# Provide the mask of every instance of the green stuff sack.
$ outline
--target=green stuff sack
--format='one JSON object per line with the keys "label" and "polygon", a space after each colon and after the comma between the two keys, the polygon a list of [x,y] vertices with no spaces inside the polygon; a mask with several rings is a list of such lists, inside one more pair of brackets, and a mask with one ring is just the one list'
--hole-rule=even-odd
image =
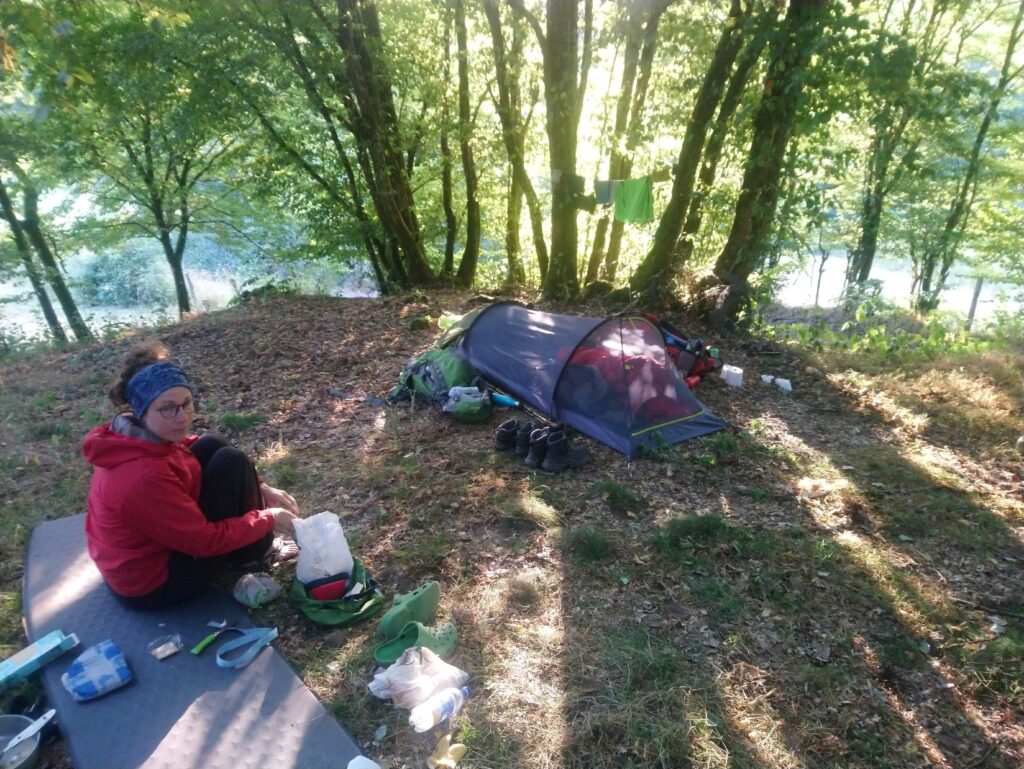
{"label": "green stuff sack", "polygon": [[290,592],[290,598],[300,611],[312,621],[325,626],[338,628],[351,626],[374,616],[383,609],[386,601],[377,584],[358,558],[354,558],[353,570],[349,580],[350,585],[361,584],[365,586],[359,593],[332,600],[317,600],[310,597],[304,584],[298,579],[294,579]]}
{"label": "green stuff sack", "polygon": [[492,407],[488,393],[482,392],[476,387],[455,387],[450,390],[448,398],[442,407],[442,411],[447,413],[458,421],[465,423],[477,423],[486,421],[490,418]]}

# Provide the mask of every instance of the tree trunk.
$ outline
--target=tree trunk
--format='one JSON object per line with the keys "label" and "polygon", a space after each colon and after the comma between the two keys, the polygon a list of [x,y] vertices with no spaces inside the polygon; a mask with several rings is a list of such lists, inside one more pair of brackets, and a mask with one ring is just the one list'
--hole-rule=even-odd
{"label": "tree trunk", "polygon": [[[939,301],[939,296],[944,289],[951,268],[958,254],[960,242],[970,214],[981,164],[981,154],[987,134],[992,124],[997,118],[999,105],[1013,79],[1021,73],[1021,68],[1014,68],[1013,57],[1024,37],[1024,0],[1020,1],[1009,37],[999,78],[975,137],[964,176],[951,202],[943,228],[936,239],[926,245],[923,263],[925,267],[920,295],[916,299],[917,307],[923,311],[937,308]],[[934,280],[934,269],[941,264],[938,280]]]}
{"label": "tree trunk", "polygon": [[[896,97],[897,101],[885,101],[874,119],[871,149],[867,162],[861,194],[861,209],[857,242],[850,254],[847,268],[846,283],[848,289],[855,283],[862,284],[869,279],[877,249],[882,216],[886,197],[893,185],[890,175],[892,161],[910,123],[919,109],[920,97],[911,100],[901,91]],[[905,6],[898,35],[908,39],[919,29],[915,43],[918,53],[909,76],[915,86],[920,84],[924,76],[940,61],[951,36],[938,33],[947,14],[953,15],[961,11],[957,3],[940,2],[934,3],[922,28],[922,9],[912,3]],[[884,23],[879,33],[887,33]]]}
{"label": "tree trunk", "polygon": [[167,219],[163,201],[160,197],[154,197],[150,202],[149,208],[154,218],[159,240],[172,273],[180,319],[192,310],[189,294],[182,267],[184,250],[188,231],[188,210],[183,205],[177,229],[177,234],[173,243],[171,234],[175,229]]}
{"label": "tree trunk", "polygon": [[[639,3],[633,3],[630,10],[623,59],[623,69],[616,105],[611,147],[609,154],[607,170],[609,180],[627,179],[632,166],[631,155],[636,145],[656,42],[658,23],[668,3],[660,3],[649,10]],[[605,277],[614,281],[617,258],[606,260],[606,241],[610,216],[606,213],[598,220],[584,283],[590,283],[598,278],[602,264],[606,265]],[[643,48],[645,65],[641,68],[641,52]],[[638,79],[638,68],[642,73]],[[621,236],[621,222],[618,231]]]}
{"label": "tree trunk", "polygon": [[0,209],[3,218],[9,225],[20,258],[38,301],[45,320],[52,336],[60,344],[65,344],[69,341],[64,329],[59,320],[48,295],[41,275],[33,260],[31,248],[23,230],[5,186],[0,180]]}
{"label": "tree trunk", "polygon": [[984,277],[977,277],[967,318],[965,324],[965,330],[970,333],[974,321],[981,291],[983,287],[984,281]]}
{"label": "tree trunk", "polygon": [[575,130],[566,129],[576,125],[578,90],[577,84],[578,44],[577,4],[572,0],[547,0],[547,33],[542,45],[546,109],[546,125],[549,147],[552,196],[550,264],[543,285],[543,294],[546,299],[575,299],[579,291],[577,272],[577,243],[576,166],[577,138]]}
{"label": "tree trunk", "polygon": [[789,138],[794,125],[803,84],[803,73],[822,28],[827,0],[790,0],[780,37],[772,46],[772,54],[759,106],[753,122],[753,135],[729,237],[715,264],[714,273],[726,288],[711,316],[716,325],[730,325],[749,296],[748,279],[762,252],[767,234],[774,216],[779,195],[778,186]]}
{"label": "tree trunk", "polygon": [[370,0],[337,0],[338,20],[335,36],[345,59],[345,77],[351,93],[341,95],[349,108],[349,125],[358,143],[366,151],[359,153],[360,163],[381,222],[400,247],[409,281],[418,286],[433,283],[435,277],[427,262],[415,208],[414,199],[402,152],[398,120],[390,80],[374,53],[385,45],[381,33],[376,7]]}
{"label": "tree trunk", "polygon": [[507,200],[507,223],[505,238],[507,265],[507,272],[506,285],[512,287],[525,285],[526,280],[525,270],[521,257],[521,245],[518,225],[521,219],[524,193],[514,174],[509,181]]}
{"label": "tree trunk", "polygon": [[[445,252],[441,275],[446,279],[450,279],[454,274],[454,254],[458,231],[458,223],[453,204],[452,154],[449,139],[450,107],[447,87],[441,97],[441,116],[440,143],[442,174],[442,206],[445,217]],[[450,49],[451,13],[445,13],[444,57],[443,80],[445,84],[450,83]]]}
{"label": "tree trunk", "polygon": [[597,280],[605,257],[605,249],[609,224],[610,214],[606,211],[600,215],[595,228],[593,241],[584,279],[584,285],[589,284]]}
{"label": "tree trunk", "polygon": [[453,0],[458,54],[459,137],[466,192],[467,219],[466,226],[466,241],[456,278],[457,286],[469,288],[473,282],[479,258],[481,233],[481,214],[478,193],[478,180],[472,146],[473,120],[470,108],[467,36],[464,0]]}
{"label": "tree trunk", "polygon": [[653,298],[662,293],[667,280],[673,276],[675,266],[673,257],[693,191],[693,187],[709,126],[722,96],[726,82],[743,41],[744,23],[752,4],[736,0],[732,0],[728,22],[724,28],[694,104],[674,171],[673,188],[669,202],[660,220],[651,250],[631,277],[630,284],[633,290]]}
{"label": "tree trunk", "polygon": [[93,341],[94,337],[81,316],[74,300],[62,277],[60,269],[54,254],[41,229],[38,211],[38,192],[33,188],[26,185],[23,191],[25,215],[22,226],[42,264],[46,280],[52,289],[77,340],[81,342]]}
{"label": "tree trunk", "polygon": [[272,34],[271,28],[261,28],[261,32],[271,40],[296,72],[315,111],[320,115],[339,161],[344,171],[349,197],[347,201],[333,180],[312,165],[297,149],[287,142],[261,105],[236,78],[227,79],[245,101],[273,142],[327,194],[329,200],[354,216],[359,226],[361,237],[381,294],[391,294],[396,287],[408,288],[404,270],[395,269],[385,244],[378,235],[366,210],[364,199],[349,155],[339,135],[337,113],[327,103],[320,89],[320,82],[295,39],[301,35],[310,40],[318,40],[314,34],[295,31],[290,15],[282,9],[281,17],[285,25],[285,35]]}
{"label": "tree trunk", "polygon": [[[525,129],[520,112],[521,107],[517,65],[521,46],[521,37],[513,29],[513,41],[511,50],[507,51],[497,0],[484,0],[483,5],[491,33],[498,97],[497,110],[502,127],[502,137],[508,157],[511,170],[510,197],[517,186],[526,197],[540,274],[542,281],[548,270],[548,254],[539,199],[525,169],[524,158]],[[509,211],[510,217],[515,210],[516,218],[507,220],[507,230],[515,229],[516,233],[506,232],[506,244],[519,243],[519,205],[513,206],[510,198]],[[513,276],[514,268],[512,252],[509,252],[509,282],[525,282],[525,273],[519,260],[518,270],[523,276],[517,280]]]}
{"label": "tree trunk", "polygon": [[696,186],[691,197],[688,213],[677,246],[675,264],[681,267],[687,263],[692,255],[696,237],[703,220],[704,202],[713,186],[717,173],[717,168],[733,116],[740,103],[751,73],[760,57],[766,43],[766,37],[758,32],[748,41],[740,55],[730,79],[708,140],[704,150]]}
{"label": "tree trunk", "polygon": [[911,117],[910,110],[901,106],[899,120],[893,120],[891,114],[882,118],[876,127],[862,193],[860,224],[857,244],[850,256],[847,283],[854,282],[862,284],[869,279],[876,252],[885,197],[888,191],[889,171],[896,147],[901,140]]}
{"label": "tree trunk", "polygon": [[[630,107],[628,125],[626,130],[625,151],[619,165],[619,179],[625,179],[630,177],[633,167],[632,157],[639,140],[645,109],[646,98],[652,72],[653,61],[657,47],[659,26],[662,15],[670,3],[666,0],[659,0],[649,9],[644,28],[643,40],[633,97]],[[625,223],[613,219],[604,269],[604,277],[609,281],[613,281],[617,278],[618,260]]]}

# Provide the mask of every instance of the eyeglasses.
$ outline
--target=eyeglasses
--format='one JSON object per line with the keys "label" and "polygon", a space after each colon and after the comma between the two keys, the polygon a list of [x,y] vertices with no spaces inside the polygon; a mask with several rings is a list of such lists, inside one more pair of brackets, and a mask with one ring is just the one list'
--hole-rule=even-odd
{"label": "eyeglasses", "polygon": [[193,400],[190,399],[181,404],[172,404],[160,407],[156,409],[157,413],[163,418],[168,420],[173,419],[183,412],[187,415],[194,413],[195,405]]}

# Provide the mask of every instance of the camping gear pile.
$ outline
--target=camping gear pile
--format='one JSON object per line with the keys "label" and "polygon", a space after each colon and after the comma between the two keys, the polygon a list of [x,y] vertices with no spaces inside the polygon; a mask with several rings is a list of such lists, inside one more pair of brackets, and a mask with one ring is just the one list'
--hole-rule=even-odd
{"label": "camping gear pile", "polygon": [[470,312],[446,331],[432,349],[407,363],[388,399],[391,403],[422,397],[437,404],[447,400],[452,388],[471,386],[478,376],[484,385],[508,396],[522,408],[543,416],[544,421],[572,428],[634,459],[644,450],[653,450],[725,428],[726,424],[698,401],[690,390],[708,373],[720,367],[719,353],[699,340],[688,340],[675,328],[642,315],[623,314],[600,319],[535,311],[515,302],[499,302]]}
{"label": "camping gear pile", "polygon": [[667,321],[660,321],[651,315],[644,316],[661,331],[667,353],[684,378],[685,383],[692,391],[708,373],[722,369],[723,365],[718,348],[707,347],[701,339],[687,339],[680,331]]}

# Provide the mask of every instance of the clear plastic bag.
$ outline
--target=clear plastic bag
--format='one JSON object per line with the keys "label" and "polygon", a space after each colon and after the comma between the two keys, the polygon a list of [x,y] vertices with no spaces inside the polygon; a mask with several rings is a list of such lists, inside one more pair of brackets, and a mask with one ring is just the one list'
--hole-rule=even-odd
{"label": "clear plastic bag", "polygon": [[410,709],[424,702],[436,693],[445,689],[463,687],[469,680],[468,673],[444,661],[431,650],[425,647],[413,647],[406,650],[398,660],[386,669],[379,669],[367,687],[371,694],[380,699],[392,699],[397,707]]}
{"label": "clear plastic bag", "polygon": [[283,595],[283,588],[268,574],[264,572],[258,573],[248,573],[241,576],[234,586],[233,593],[234,598],[242,604],[251,608],[259,608]]}
{"label": "clear plastic bag", "polygon": [[294,520],[295,537],[300,549],[296,569],[296,577],[305,584],[320,579],[352,573],[353,559],[338,516],[331,512],[325,511],[304,519],[298,518]]}
{"label": "clear plastic bag", "polygon": [[174,654],[180,651],[185,647],[180,634],[173,634],[160,637],[151,642],[147,645],[147,650],[156,660],[161,660]]}

